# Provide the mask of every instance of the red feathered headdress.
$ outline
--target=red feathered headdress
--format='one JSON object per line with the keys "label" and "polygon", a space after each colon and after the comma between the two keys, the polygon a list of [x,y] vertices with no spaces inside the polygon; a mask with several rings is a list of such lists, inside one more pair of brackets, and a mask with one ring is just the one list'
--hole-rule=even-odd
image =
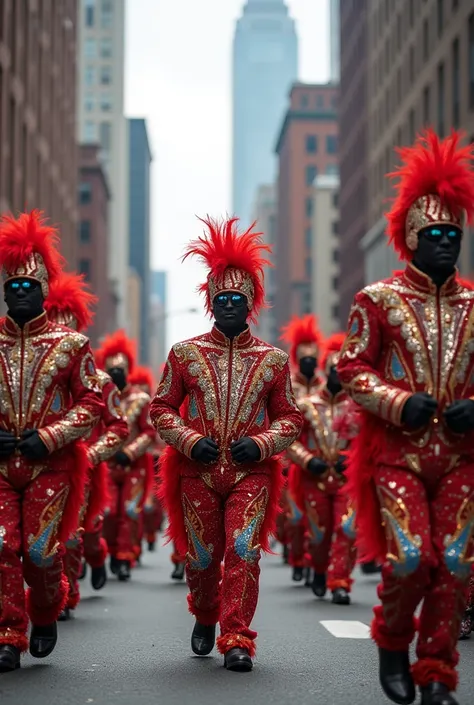
{"label": "red feathered headdress", "polygon": [[293,365],[297,365],[301,357],[310,356],[318,357],[321,348],[323,344],[323,337],[318,325],[316,317],[312,314],[308,314],[301,317],[293,317],[287,325],[282,328],[280,339],[285,342],[290,346],[290,358]]}
{"label": "red feathered headdress", "polygon": [[65,262],[58,249],[59,243],[59,236],[57,230],[47,224],[40,211],[35,210],[30,213],[23,213],[17,219],[10,215],[2,215],[0,222],[0,262],[4,283],[12,279],[21,277],[34,280],[41,284],[44,297],[48,297],[49,282],[53,281],[61,272]]}
{"label": "red feathered headdress", "polygon": [[232,291],[244,294],[247,298],[251,321],[255,322],[258,312],[265,304],[263,281],[265,265],[271,266],[271,262],[263,257],[264,252],[271,253],[271,247],[262,242],[262,233],[253,232],[252,227],[240,235],[237,228],[238,218],[233,218],[220,222],[208,217],[200,220],[205,224],[207,231],[204,235],[191,242],[186,249],[183,261],[190,255],[197,255],[210,270],[206,282],[199,287],[200,291],[205,294],[207,313],[212,314],[212,304],[216,295],[223,292]]}
{"label": "red feathered headdress", "polygon": [[414,146],[397,149],[402,161],[401,165],[387,176],[398,181],[395,187],[397,192],[391,209],[387,214],[388,226],[387,231],[390,241],[402,260],[411,260],[418,245],[418,232],[428,226],[438,224],[450,224],[462,228],[466,219],[470,222],[474,214],[474,175],[472,164],[474,154],[472,145],[460,147],[461,134],[454,132],[444,140],[440,140],[433,130],[429,129],[419,136]]}
{"label": "red feathered headdress", "polygon": [[345,340],[347,334],[340,332],[332,334],[325,342],[321,365],[322,369],[327,373],[329,372],[329,368],[338,363],[339,355]]}
{"label": "red feathered headdress", "polygon": [[91,324],[93,320],[93,313],[92,308],[99,300],[91,293],[83,275],[63,272],[59,277],[52,282],[49,288],[49,294],[45,302],[45,308],[49,318],[57,323],[70,327],[80,332],[86,330]]}
{"label": "red feathered headdress", "polygon": [[142,366],[134,368],[133,373],[129,375],[128,381],[130,385],[131,384],[146,388],[146,392],[149,394],[153,393],[156,387],[154,376],[152,371],[149,367]]}
{"label": "red feathered headdress", "polygon": [[115,367],[125,369],[129,375],[132,373],[135,365],[136,357],[136,345],[126,334],[124,330],[119,330],[114,333],[105,337],[100,348],[97,352],[97,360],[98,366],[106,371]]}

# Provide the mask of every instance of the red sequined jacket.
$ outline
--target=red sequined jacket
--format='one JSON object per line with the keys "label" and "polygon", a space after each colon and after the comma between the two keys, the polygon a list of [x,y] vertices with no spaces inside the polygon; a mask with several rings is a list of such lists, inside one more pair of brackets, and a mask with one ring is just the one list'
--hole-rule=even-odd
{"label": "red sequined jacket", "polygon": [[[446,471],[455,466],[462,456],[472,457],[474,453],[474,434],[456,435],[448,429],[443,419],[443,409],[454,400],[474,397],[474,292],[462,286],[454,274],[439,290],[429,278],[409,263],[405,271],[391,278],[368,286],[356,295],[349,319],[348,334],[338,364],[339,378],[350,396],[371,415],[370,419],[378,438],[378,461],[410,468],[414,472],[429,472],[434,463],[442,463]],[[402,412],[406,400],[415,392],[429,392],[439,403],[438,411],[428,426],[418,431],[411,431],[403,427]]]}
{"label": "red sequined jacket", "polygon": [[145,456],[151,448],[155,438],[155,430],[150,419],[150,396],[137,386],[129,385],[122,391],[121,398],[121,410],[126,419],[129,431],[127,440],[121,450],[129,457],[132,470],[146,471],[147,465]]}
{"label": "red sequined jacket", "polygon": [[94,361],[88,340],[85,336],[61,325],[49,321],[44,313],[21,328],[8,316],[0,321],[0,429],[14,433],[19,439],[25,430],[36,429],[51,454],[43,461],[29,461],[17,451],[10,459],[0,461],[0,473],[8,477],[11,473],[35,477],[44,469],[62,469],[70,465],[70,444],[88,435],[100,419],[103,407],[101,391]]}
{"label": "red sequined jacket", "polygon": [[[194,445],[204,437],[212,437],[222,451],[218,463],[201,467],[194,461],[183,464],[182,472],[191,476],[201,475],[212,487],[216,477],[225,476],[228,487],[252,471],[266,472],[265,461],[285,450],[298,436],[302,423],[292,390],[287,354],[276,348],[253,337],[248,328],[234,339],[229,339],[215,327],[210,332],[174,346],[169,355],[162,379],[151,407],[152,420],[164,441],[177,449],[189,459]],[[230,446],[233,441],[250,436],[260,446],[261,462],[248,466],[236,465],[231,458]],[[178,412],[187,396],[188,401],[183,419]]]}
{"label": "red sequined jacket", "polygon": [[108,374],[101,370],[97,370],[99,382],[102,392],[102,397],[104,404],[101,420],[93,430],[88,440],[88,453],[91,466],[95,467],[100,463],[109,460],[117,451],[121,450],[129,435],[129,427],[125,416],[121,408],[120,392]]}
{"label": "red sequined jacket", "polygon": [[310,381],[298,371],[294,371],[291,376],[293,390],[295,395],[296,400],[306,397],[320,390],[325,383],[322,373],[318,371]]}

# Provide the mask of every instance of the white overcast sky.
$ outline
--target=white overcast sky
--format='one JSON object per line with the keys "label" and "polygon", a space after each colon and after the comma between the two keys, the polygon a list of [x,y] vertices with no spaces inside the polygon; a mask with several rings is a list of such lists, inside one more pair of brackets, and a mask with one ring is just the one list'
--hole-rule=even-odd
{"label": "white overcast sky", "polygon": [[[234,25],[246,0],[128,0],[126,32],[126,112],[129,117],[144,117],[147,121],[154,160],[152,168],[152,263],[154,268],[168,270],[168,345],[205,331],[210,325],[200,314],[172,315],[176,312],[200,305],[194,289],[203,276],[203,270],[189,261],[180,265],[179,258],[187,241],[202,232],[194,214],[224,215],[231,210],[231,62]],[[300,81],[325,82],[329,74],[329,25],[327,0],[287,0],[291,14],[296,21],[299,38]]]}

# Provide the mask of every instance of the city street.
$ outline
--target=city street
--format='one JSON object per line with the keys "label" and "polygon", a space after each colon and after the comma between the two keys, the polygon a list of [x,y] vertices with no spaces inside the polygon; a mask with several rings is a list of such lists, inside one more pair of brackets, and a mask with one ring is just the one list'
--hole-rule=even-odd
{"label": "city street", "polygon": [[[379,690],[374,646],[369,639],[367,628],[375,595],[375,578],[361,577],[355,587],[353,607],[336,607],[327,602],[318,603],[309,589],[290,583],[288,568],[283,567],[279,558],[270,557],[263,560],[262,593],[255,625],[260,632],[258,656],[254,671],[249,674],[228,673],[223,669],[221,655],[200,659],[192,656],[188,643],[193,622],[186,609],[186,585],[171,583],[168,547],[155,554],[145,554],[142,567],[136,570],[131,584],[120,584],[113,578],[102,593],[94,595],[86,580],[83,584],[84,598],[73,621],[60,625],[60,640],[54,654],[44,662],[25,657],[20,671],[0,676],[0,698],[3,705],[75,705],[86,703],[97,705],[207,705],[211,704],[239,705],[243,702],[278,705],[380,705],[386,701]],[[458,693],[461,705],[471,703],[474,690],[474,637],[471,642],[461,643],[461,687]]]}

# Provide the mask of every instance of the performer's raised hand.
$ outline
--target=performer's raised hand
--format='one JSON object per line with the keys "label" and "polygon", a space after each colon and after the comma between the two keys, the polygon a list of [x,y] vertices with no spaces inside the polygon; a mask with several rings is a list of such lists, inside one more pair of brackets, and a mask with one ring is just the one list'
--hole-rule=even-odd
{"label": "performer's raised hand", "polygon": [[218,445],[211,437],[206,437],[199,440],[194,446],[191,452],[192,459],[205,464],[211,464],[218,459],[220,452]]}
{"label": "performer's raised hand", "polygon": [[16,448],[18,442],[16,436],[8,431],[0,430],[0,458],[7,458],[11,456],[14,452]]}
{"label": "performer's raised hand", "polygon": [[30,460],[41,460],[45,458],[49,455],[49,451],[39,435],[38,430],[34,429],[29,430],[25,430],[22,435],[22,439],[18,445],[18,449],[23,456]]}
{"label": "performer's raised hand", "polygon": [[403,409],[401,419],[404,425],[411,429],[415,430],[423,427],[427,425],[436,412],[438,407],[438,402],[428,393],[422,392],[413,394],[406,402]]}
{"label": "performer's raised hand", "polygon": [[474,401],[470,399],[466,399],[462,400],[457,400],[447,407],[443,414],[447,425],[450,430],[456,433],[462,434],[472,430],[474,430]]}
{"label": "performer's raised hand", "polygon": [[261,458],[261,452],[257,443],[251,437],[244,437],[239,440],[232,443],[230,447],[232,458],[235,462],[240,464],[259,461]]}
{"label": "performer's raised hand", "polygon": [[122,467],[125,468],[131,465],[131,461],[130,459],[125,452],[121,451],[118,451],[113,457],[113,462]]}
{"label": "performer's raised hand", "polygon": [[311,474],[316,475],[321,475],[325,473],[328,469],[328,465],[325,461],[320,458],[314,457],[309,462],[307,468]]}

